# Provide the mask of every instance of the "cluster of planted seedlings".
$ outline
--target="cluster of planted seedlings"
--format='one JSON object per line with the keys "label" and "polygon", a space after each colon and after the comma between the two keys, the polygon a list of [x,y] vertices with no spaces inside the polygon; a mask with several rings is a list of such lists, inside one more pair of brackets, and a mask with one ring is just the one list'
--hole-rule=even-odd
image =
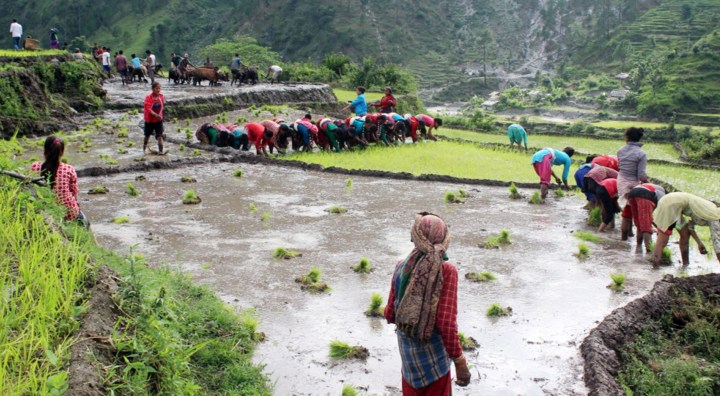
{"label": "cluster of planted seedlings", "polygon": [[608,289],[609,288],[616,291],[620,291],[624,289],[624,283],[626,279],[626,275],[622,273],[610,273],[610,278],[611,276],[612,283],[608,285]]}
{"label": "cluster of planted seedlings", "polygon": [[318,267],[312,267],[307,275],[303,275],[295,279],[295,281],[302,284],[300,289],[314,293],[320,293],[330,291],[330,287],[325,283],[321,281],[321,273]]}
{"label": "cluster of planted seedlings", "polygon": [[194,156],[193,157],[197,156],[201,156],[201,151],[199,149],[195,149],[191,152],[190,156]]}
{"label": "cluster of planted seedlings", "polygon": [[186,191],[183,195],[182,203],[188,205],[193,204],[197,204],[201,203],[201,198],[197,195],[195,189],[191,189]]}
{"label": "cluster of planted seedlings", "polygon": [[471,281],[476,282],[488,282],[494,280],[496,280],[496,277],[492,272],[488,271],[484,271],[479,273],[474,272],[470,273],[466,273],[465,278]]}
{"label": "cluster of planted seedlings", "polygon": [[346,186],[346,189],[350,190],[351,189],[352,189],[353,182],[351,178],[347,178],[345,182]]}
{"label": "cluster of planted seedlings", "polygon": [[253,213],[257,211],[257,208],[254,202],[250,202],[248,206],[251,213]]}
{"label": "cluster of planted seedlings", "polygon": [[103,160],[107,165],[114,165],[118,164],[118,161],[117,160],[112,158],[109,154],[105,153],[101,153],[99,156],[99,158]]}
{"label": "cluster of planted seedlings", "polygon": [[330,343],[330,349],[329,356],[336,359],[356,359],[365,360],[369,355],[368,349],[362,346],[351,346],[343,341],[335,340]]}
{"label": "cluster of planted seedlings", "polygon": [[98,186],[93,188],[88,191],[88,194],[94,195],[97,194],[107,194],[109,191],[110,190],[106,187],[102,186]]}
{"label": "cluster of planted seedlings", "polygon": [[383,317],[385,307],[381,304],[383,304],[383,297],[378,293],[373,293],[371,297],[371,301],[369,306],[367,310],[365,311],[365,315],[369,317]]}
{"label": "cluster of planted seedlings", "polygon": [[497,235],[493,235],[489,236],[482,246],[483,247],[488,249],[497,248],[511,244],[509,233],[509,230],[503,230]]}
{"label": "cluster of planted seedlings", "polygon": [[464,351],[472,351],[478,348],[479,347],[479,343],[472,337],[465,336],[463,332],[458,332],[458,336],[461,346]]}
{"label": "cluster of planted seedlings", "polygon": [[147,178],[143,175],[140,175],[136,176],[134,180],[137,181],[145,181],[146,179]]}
{"label": "cluster of planted seedlings", "polygon": [[131,196],[136,196],[140,195],[140,190],[135,187],[132,183],[128,183],[126,187],[126,193]]}
{"label": "cluster of planted seedlings", "polygon": [[288,260],[297,257],[302,257],[302,254],[293,250],[282,247],[277,247],[273,252],[273,257],[278,258],[284,259]]}
{"label": "cluster of planted seedlings", "polygon": [[540,192],[536,191],[532,194],[532,195],[529,201],[530,204],[542,204],[543,202],[542,198],[541,197]]}
{"label": "cluster of planted seedlings", "polygon": [[329,208],[324,211],[335,214],[340,214],[347,213],[348,210],[345,207],[337,205],[334,205]]}
{"label": "cluster of planted seedlings", "polygon": [[499,304],[495,303],[496,304],[493,304],[487,309],[486,314],[487,317],[495,317],[508,316],[512,314],[512,308],[510,307],[503,307]]}
{"label": "cluster of planted seedlings", "polygon": [[523,197],[519,192],[519,191],[515,183],[511,183],[510,187],[509,188],[510,195],[508,196],[512,199],[519,199]]}
{"label": "cluster of planted seedlings", "polygon": [[180,151],[184,151],[186,148],[185,144],[181,143],[180,145],[179,143],[178,150]]}
{"label": "cluster of planted seedlings", "polygon": [[590,250],[586,243],[579,243],[578,246],[578,252],[576,253],[576,257],[581,260],[587,259],[588,258],[590,254]]}
{"label": "cluster of planted seedlings", "polygon": [[198,181],[194,178],[189,176],[182,176],[181,178],[181,182],[184,183],[195,183]]}
{"label": "cluster of planted seedlings", "polygon": [[270,217],[270,213],[268,212],[264,212],[262,213],[260,221],[262,222],[266,222]]}
{"label": "cluster of planted seedlings", "polygon": [[358,263],[358,264],[353,267],[352,266],[353,271],[360,273],[368,273],[372,271],[373,269],[371,264],[367,258],[363,257]]}
{"label": "cluster of planted seedlings", "polygon": [[464,203],[470,195],[464,190],[460,189],[457,193],[450,191],[446,192],[444,196],[444,200],[448,203]]}
{"label": "cluster of planted seedlings", "polygon": [[244,175],[244,171],[241,169],[237,169],[233,171],[233,176],[236,177],[240,178],[241,177]]}
{"label": "cluster of planted seedlings", "polygon": [[128,216],[120,216],[113,218],[113,220],[112,220],[114,224],[124,224],[129,223],[130,220]]}
{"label": "cluster of planted seedlings", "polygon": [[586,222],[588,225],[596,227],[600,225],[602,221],[602,215],[601,208],[596,206],[590,210],[587,221]]}
{"label": "cluster of planted seedlings", "polygon": [[350,384],[345,384],[342,389],[341,396],[358,396],[358,390],[354,385]]}
{"label": "cluster of planted seedlings", "polygon": [[565,192],[561,189],[563,188],[558,188],[554,190],[555,197],[560,198],[566,197],[564,196],[566,195]]}

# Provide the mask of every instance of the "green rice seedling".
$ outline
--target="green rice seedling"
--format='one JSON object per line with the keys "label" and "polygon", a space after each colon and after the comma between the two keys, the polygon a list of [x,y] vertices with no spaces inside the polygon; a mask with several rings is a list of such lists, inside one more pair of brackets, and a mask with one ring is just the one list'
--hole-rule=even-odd
{"label": "green rice seedling", "polygon": [[227,116],[226,112],[223,112],[220,117],[220,121],[224,124],[227,123]]}
{"label": "green rice seedling", "polygon": [[503,230],[497,235],[492,235],[488,237],[483,246],[488,249],[493,248],[498,248],[501,246],[505,246],[511,243],[509,234],[509,230]]}
{"label": "green rice seedling", "polygon": [[244,175],[244,171],[241,169],[237,169],[233,172],[233,176],[238,177],[238,178],[243,176]]}
{"label": "green rice seedling", "polygon": [[118,137],[123,138],[127,138],[128,136],[128,132],[127,128],[123,127],[124,128],[121,128],[118,134]]}
{"label": "green rice seedling", "polygon": [[198,204],[201,202],[201,198],[197,195],[195,189],[191,189],[186,191],[183,195],[182,203],[187,205],[190,204]]}
{"label": "green rice seedling", "polygon": [[312,267],[309,271],[308,274],[298,277],[295,281],[306,285],[319,282],[321,278],[321,273],[320,269],[316,267]]}
{"label": "green rice seedling", "polygon": [[578,253],[576,254],[579,259],[583,260],[588,258],[590,254],[590,250],[588,246],[584,243],[580,243],[579,245],[578,243]]}
{"label": "green rice seedling", "polygon": [[126,187],[126,193],[131,196],[136,196],[140,195],[140,190],[137,189],[132,183],[128,183]]}
{"label": "green rice seedling", "polygon": [[185,126],[189,128],[191,124],[191,122],[190,118],[186,118],[185,122]]}
{"label": "green rice seedling", "polygon": [[110,160],[106,160],[106,164],[109,165],[116,165],[118,164],[118,160],[114,159],[108,159]]}
{"label": "green rice seedling", "polygon": [[565,192],[560,188],[554,190],[555,197],[560,198],[562,198],[566,196]]}
{"label": "green rice seedling", "polygon": [[124,147],[118,147],[117,150],[118,153],[121,154],[126,154],[128,153],[128,149]]}
{"label": "green rice seedling", "polygon": [[189,129],[185,129],[185,136],[186,140],[191,140],[192,138],[192,131],[188,128]]}
{"label": "green rice seedling", "polygon": [[126,144],[127,147],[130,148],[135,146],[135,142],[131,141],[128,141]]}
{"label": "green rice seedling", "polygon": [[262,222],[266,222],[270,217],[270,213],[268,212],[263,212],[262,217],[261,215],[261,220]]}
{"label": "green rice seedling", "polygon": [[464,203],[464,201],[459,195],[454,192],[450,191],[449,191],[445,193],[444,198],[445,202],[450,203]]}
{"label": "green rice seedling", "polygon": [[171,121],[174,124],[178,124],[178,120],[179,121],[177,117],[173,117]]}
{"label": "green rice seedling", "polygon": [[130,222],[130,220],[128,216],[121,216],[113,218],[113,223],[116,224],[125,224]]}
{"label": "green rice seedling", "polygon": [[512,199],[518,199],[522,198],[522,196],[519,192],[517,186],[514,184],[516,183],[511,183],[510,187],[509,188],[510,195],[508,196]]}
{"label": "green rice seedling", "polygon": [[198,181],[194,178],[189,176],[182,176],[181,178],[181,182],[184,183],[195,183]]}
{"label": "green rice seedling", "polygon": [[599,207],[594,207],[594,208],[590,210],[588,218],[586,222],[588,225],[593,226],[598,226],[600,225],[602,221],[601,217],[602,215],[601,208]]}
{"label": "green rice seedling", "polygon": [[107,187],[101,186],[97,186],[99,187],[95,187],[90,190],[89,190],[88,194],[94,195],[97,194],[106,194],[110,191],[109,190]]}
{"label": "green rice seedling", "polygon": [[572,234],[577,238],[588,242],[596,243],[600,243],[605,239],[593,233],[585,231],[576,231]]}
{"label": "green rice seedling", "polygon": [[511,315],[512,311],[512,307],[505,307],[505,308],[500,305],[496,303],[494,304],[493,304],[487,309],[486,314],[487,317],[494,317],[507,316]]}
{"label": "green rice seedling", "polygon": [[185,144],[183,144],[181,143],[178,148],[179,151],[184,151],[186,148]]}
{"label": "green rice seedling", "polygon": [[240,116],[236,119],[236,123],[238,124],[242,124],[247,122],[249,120],[244,116]]}
{"label": "green rice seedling", "polygon": [[134,180],[137,181],[145,181],[146,179],[147,178],[143,175],[140,175],[136,176]]}
{"label": "green rice seedling", "polygon": [[491,272],[487,271],[483,271],[483,272],[478,273],[472,272],[474,273],[466,273],[465,278],[474,282],[488,282],[494,280],[496,280],[496,276]]}
{"label": "green rice seedling", "polygon": [[479,345],[477,341],[472,337],[465,336],[463,332],[458,332],[458,336],[461,346],[464,351],[473,351],[479,347]]}
{"label": "green rice seedling", "polygon": [[371,297],[371,301],[369,306],[367,310],[365,311],[365,315],[369,317],[383,317],[384,313],[383,298],[379,293],[373,293]]}
{"label": "green rice seedling", "polygon": [[328,284],[327,284],[323,282],[315,282],[317,283],[306,284],[302,284],[301,286],[301,290],[309,292],[313,294],[323,293],[331,291],[331,289]]}
{"label": "green rice seedling", "polygon": [[276,258],[289,259],[302,256],[302,254],[293,250],[284,248],[282,247],[277,247],[273,252],[273,256]]}
{"label": "green rice seedling", "polygon": [[190,156],[196,157],[194,156],[199,156],[201,155],[201,151],[199,149],[195,149],[191,152]]}
{"label": "green rice seedling", "polygon": [[201,269],[206,270],[210,269],[211,268],[211,264],[209,263],[204,263],[201,265]]}
{"label": "green rice seedling", "polygon": [[462,189],[459,189],[458,192],[458,197],[462,199],[464,199],[469,198],[470,194],[466,191]]}
{"label": "green rice seedling", "polygon": [[334,205],[327,209],[326,210],[327,212],[335,214],[342,214],[347,212],[348,210],[345,208],[341,206]]}
{"label": "green rice seedling", "polygon": [[543,202],[543,201],[540,195],[540,192],[536,191],[532,194],[532,195],[529,201],[530,204],[542,204]]}
{"label": "green rice seedling", "polygon": [[346,186],[347,189],[351,189],[353,184],[353,180],[351,178],[347,178],[345,182]]}
{"label": "green rice seedling", "polygon": [[367,348],[360,346],[351,346],[348,344],[338,340],[335,340],[330,343],[330,351],[329,353],[330,357],[338,359],[358,359],[365,360],[369,355]]}
{"label": "green rice seedling", "polygon": [[372,267],[368,259],[364,257],[359,261],[359,263],[352,268],[354,272],[363,273],[368,273],[372,271]]}
{"label": "green rice seedling", "polygon": [[341,396],[357,396],[359,395],[358,390],[354,385],[350,384],[345,384],[342,389]]}
{"label": "green rice seedling", "polygon": [[257,207],[256,207],[255,203],[251,202],[249,204],[249,210],[250,212],[254,212],[257,211]]}
{"label": "green rice seedling", "polygon": [[[224,99],[224,103],[228,105],[232,105],[234,103],[232,98],[228,97],[225,97]],[[224,112],[223,114],[225,114]]]}
{"label": "green rice seedling", "polygon": [[624,288],[624,283],[626,279],[626,275],[622,273],[616,273],[618,274],[611,273],[610,276],[612,280],[612,282],[608,287],[613,290],[618,291],[623,290]]}
{"label": "green rice seedling", "polygon": [[662,251],[661,255],[660,264],[663,265],[671,265],[672,263],[672,253],[670,249],[666,246],[665,246]]}

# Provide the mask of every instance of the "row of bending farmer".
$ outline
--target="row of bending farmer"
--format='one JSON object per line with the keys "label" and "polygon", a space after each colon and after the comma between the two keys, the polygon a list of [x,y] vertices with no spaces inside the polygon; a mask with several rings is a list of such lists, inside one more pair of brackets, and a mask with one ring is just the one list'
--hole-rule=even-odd
{"label": "row of bending farmer", "polygon": [[[691,236],[698,245],[701,254],[706,254],[707,250],[695,232],[694,225],[709,226],[712,240],[718,260],[720,261],[720,211],[714,203],[689,193],[677,192],[667,194],[661,186],[649,182],[646,172],[647,156],[643,150],[640,141],[644,134],[643,128],[630,128],[625,132],[626,144],[618,150],[618,156],[590,156],[574,175],[578,185],[586,195],[590,204],[597,204],[602,210],[602,221],[598,231],[602,232],[613,223],[615,213],[622,212],[621,239],[626,240],[633,235],[632,224],[636,227],[636,239],[638,247],[643,244],[647,252],[653,251],[651,260],[655,266],[659,266],[663,250],[673,229],[678,229],[680,236],[680,247],[683,266],[689,264],[689,240]],[[653,224],[658,232],[657,243],[652,247]]]}

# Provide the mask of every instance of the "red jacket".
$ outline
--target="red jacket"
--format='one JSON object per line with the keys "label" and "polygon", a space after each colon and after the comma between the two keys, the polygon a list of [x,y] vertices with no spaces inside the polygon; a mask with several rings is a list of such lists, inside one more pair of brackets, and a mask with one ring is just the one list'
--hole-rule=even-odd
{"label": "red jacket", "polygon": [[599,182],[598,184],[603,187],[607,190],[609,196],[613,198],[617,198],[618,194],[617,181],[617,179],[609,178]]}
{"label": "red jacket", "polygon": [[374,103],[373,106],[380,108],[383,113],[387,113],[391,112],[396,105],[396,100],[393,95],[387,95],[382,97],[379,103]]}
{"label": "red jacket", "polygon": [[266,146],[270,143],[270,139],[266,140],[264,136],[265,128],[262,124],[253,122],[245,125],[245,129],[247,130],[248,140],[249,142],[254,143],[257,151],[260,152],[262,148]]}
{"label": "red jacket", "polygon": [[[163,113],[165,99],[162,93],[158,94],[158,96],[154,96],[152,92],[145,97],[144,104],[144,118],[145,122],[152,122],[150,123],[158,122],[163,120]],[[153,116],[150,112],[151,110],[160,115],[160,118]]]}
{"label": "red jacket", "polygon": [[619,171],[618,160],[617,156],[607,155],[598,156],[593,159],[591,163],[615,170],[615,171]]}

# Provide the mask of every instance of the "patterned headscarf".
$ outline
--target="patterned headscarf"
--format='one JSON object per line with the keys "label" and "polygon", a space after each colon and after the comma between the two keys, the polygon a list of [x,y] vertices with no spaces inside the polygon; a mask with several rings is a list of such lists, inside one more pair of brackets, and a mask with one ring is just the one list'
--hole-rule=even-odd
{"label": "patterned headscarf", "polygon": [[395,321],[399,330],[409,337],[424,342],[429,340],[434,330],[438,303],[443,285],[442,268],[445,252],[449,246],[450,234],[447,226],[441,218],[431,213],[423,212],[417,214],[411,231],[412,241],[416,246],[403,263],[400,269],[400,284],[396,291],[396,297],[398,302]]}

